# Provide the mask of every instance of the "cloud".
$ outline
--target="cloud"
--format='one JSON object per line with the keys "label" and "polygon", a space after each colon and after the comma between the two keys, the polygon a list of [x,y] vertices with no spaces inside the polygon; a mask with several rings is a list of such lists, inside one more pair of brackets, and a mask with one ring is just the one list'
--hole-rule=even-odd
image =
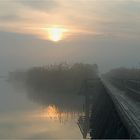
{"label": "cloud", "polygon": [[58,5],[58,3],[54,0],[19,0],[21,1],[18,0],[18,2],[19,2],[25,6],[27,6],[33,9],[41,11],[47,11],[52,9]]}
{"label": "cloud", "polygon": [[22,19],[20,16],[12,14],[8,14],[10,15],[4,15],[0,16],[0,21],[11,21],[9,22],[13,21],[17,21]]}

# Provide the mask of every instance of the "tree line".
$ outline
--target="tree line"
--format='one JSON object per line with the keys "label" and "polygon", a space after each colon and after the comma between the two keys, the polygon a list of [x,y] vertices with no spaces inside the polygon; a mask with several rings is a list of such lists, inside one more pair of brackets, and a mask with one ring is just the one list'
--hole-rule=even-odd
{"label": "tree line", "polygon": [[62,63],[60,64],[50,65],[39,67],[34,67],[29,69],[25,71],[17,71],[9,73],[9,80],[12,81],[20,83],[18,82],[20,82],[24,83],[27,87],[31,88],[37,91],[48,92],[52,93],[54,92],[61,93],[74,92],[78,91],[82,83],[85,79],[93,78],[97,78],[98,68],[96,64],[89,64],[77,63],[70,65],[66,63]]}

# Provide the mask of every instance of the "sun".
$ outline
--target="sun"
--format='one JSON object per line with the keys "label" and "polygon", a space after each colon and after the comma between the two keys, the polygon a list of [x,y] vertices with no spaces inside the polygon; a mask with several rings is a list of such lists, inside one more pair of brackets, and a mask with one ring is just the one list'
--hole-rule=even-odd
{"label": "sun", "polygon": [[48,36],[48,38],[52,41],[57,42],[63,39],[64,37],[64,33],[67,32],[67,29],[58,27],[49,27],[51,28],[47,28]]}

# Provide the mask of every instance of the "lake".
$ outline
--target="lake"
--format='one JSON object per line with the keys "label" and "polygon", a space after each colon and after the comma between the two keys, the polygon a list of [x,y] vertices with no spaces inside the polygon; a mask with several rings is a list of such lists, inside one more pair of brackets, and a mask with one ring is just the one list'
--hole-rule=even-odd
{"label": "lake", "polygon": [[[79,116],[80,116],[82,112],[73,110],[68,108],[68,112],[67,109],[66,111],[67,105],[63,104],[63,106],[61,104],[61,100],[59,105],[63,107],[60,108],[52,103],[51,102],[49,98],[48,104],[42,104],[30,99],[28,94],[26,90],[22,90],[14,88],[11,84],[7,82],[2,79],[0,79],[0,139],[8,138],[15,139],[22,139],[26,138],[31,139],[35,138],[38,139],[44,138],[45,139],[82,139],[82,136],[77,124],[77,120]],[[80,105],[81,106],[81,110],[82,110],[82,106]],[[63,108],[64,105],[64,110]]]}

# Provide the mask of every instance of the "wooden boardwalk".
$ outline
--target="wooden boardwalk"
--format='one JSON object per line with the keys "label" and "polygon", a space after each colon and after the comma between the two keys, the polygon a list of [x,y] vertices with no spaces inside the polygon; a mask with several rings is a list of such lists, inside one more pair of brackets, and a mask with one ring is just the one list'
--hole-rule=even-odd
{"label": "wooden boardwalk", "polygon": [[[140,104],[139,100],[138,100],[134,98],[130,98],[133,96],[128,96],[128,93],[125,91],[123,91],[119,89],[114,86],[108,81],[103,78],[101,78],[102,81],[106,89],[108,94],[109,94],[113,101],[116,107],[117,111],[119,115],[122,120],[122,121],[128,130],[130,134],[131,138],[140,138]],[[132,90],[131,92],[133,92]],[[140,96],[139,94],[138,96]]]}

